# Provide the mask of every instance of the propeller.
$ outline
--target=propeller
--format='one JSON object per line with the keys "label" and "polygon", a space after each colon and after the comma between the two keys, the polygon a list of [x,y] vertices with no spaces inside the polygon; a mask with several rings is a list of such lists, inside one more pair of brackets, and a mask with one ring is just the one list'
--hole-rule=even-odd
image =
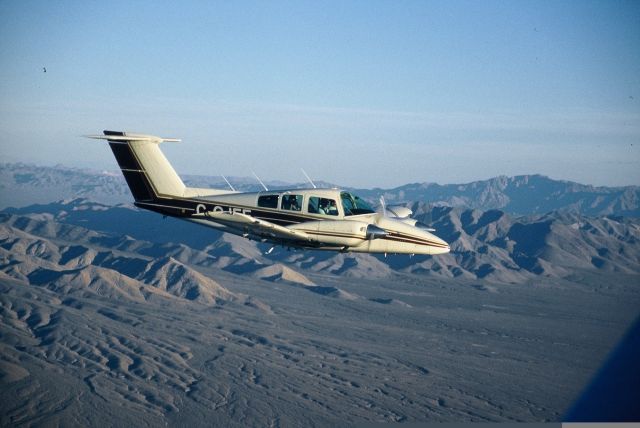
{"label": "propeller", "polygon": [[400,205],[387,207],[384,196],[380,196],[380,205],[382,212],[383,216],[396,219],[407,219],[413,214],[410,208]]}
{"label": "propeller", "polygon": [[384,217],[388,217],[386,207],[386,203],[384,197],[384,195],[381,195],[379,199],[380,203],[380,208],[382,212],[381,212]]}

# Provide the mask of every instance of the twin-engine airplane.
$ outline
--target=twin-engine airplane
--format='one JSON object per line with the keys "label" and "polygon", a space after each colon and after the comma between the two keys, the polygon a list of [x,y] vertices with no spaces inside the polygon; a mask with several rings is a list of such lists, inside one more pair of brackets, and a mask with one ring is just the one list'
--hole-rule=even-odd
{"label": "twin-engine airplane", "polygon": [[413,212],[403,207],[377,213],[362,199],[348,192],[337,189],[320,189],[316,188],[253,192],[248,193],[215,189],[187,188],[159,148],[159,143],[180,140],[114,131],[104,131],[104,135],[92,135],[87,137],[108,141],[138,207],[214,228],[250,239],[296,248],[350,252],[418,254],[434,255],[448,253],[450,249],[447,243],[431,233],[432,229],[414,219],[408,218]]}

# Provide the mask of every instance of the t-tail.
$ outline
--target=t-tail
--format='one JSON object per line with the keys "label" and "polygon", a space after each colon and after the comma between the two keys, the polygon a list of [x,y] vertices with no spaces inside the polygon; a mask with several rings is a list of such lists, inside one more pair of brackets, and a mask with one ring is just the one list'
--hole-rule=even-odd
{"label": "t-tail", "polygon": [[90,138],[107,140],[136,202],[148,202],[155,201],[161,198],[185,198],[189,197],[232,193],[226,190],[214,189],[203,189],[187,187],[183,182],[159,148],[159,144],[163,142],[179,142],[179,139],[163,138],[150,135],[129,133],[105,130],[103,135],[87,135]]}

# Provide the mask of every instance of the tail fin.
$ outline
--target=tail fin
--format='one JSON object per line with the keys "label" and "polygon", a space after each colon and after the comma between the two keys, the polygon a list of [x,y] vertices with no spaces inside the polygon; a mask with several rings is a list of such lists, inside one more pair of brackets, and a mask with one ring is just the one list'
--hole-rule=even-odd
{"label": "tail fin", "polygon": [[151,201],[160,196],[170,196],[183,197],[186,187],[182,181],[159,148],[159,143],[171,141],[181,141],[177,139],[161,138],[149,135],[137,134],[105,130],[103,135],[91,135],[86,137],[108,140],[110,146],[131,191],[136,201]]}

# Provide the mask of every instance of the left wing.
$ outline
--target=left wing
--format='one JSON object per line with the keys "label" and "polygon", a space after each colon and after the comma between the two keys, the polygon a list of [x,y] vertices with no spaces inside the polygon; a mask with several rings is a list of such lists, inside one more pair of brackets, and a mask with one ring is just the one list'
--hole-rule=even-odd
{"label": "left wing", "polygon": [[298,241],[311,241],[311,237],[306,233],[302,231],[294,230],[238,212],[231,213],[227,212],[216,212],[208,211],[203,213],[193,215],[193,217],[202,217],[209,218],[218,223],[243,231],[247,234],[257,235],[269,239],[282,239]]}

